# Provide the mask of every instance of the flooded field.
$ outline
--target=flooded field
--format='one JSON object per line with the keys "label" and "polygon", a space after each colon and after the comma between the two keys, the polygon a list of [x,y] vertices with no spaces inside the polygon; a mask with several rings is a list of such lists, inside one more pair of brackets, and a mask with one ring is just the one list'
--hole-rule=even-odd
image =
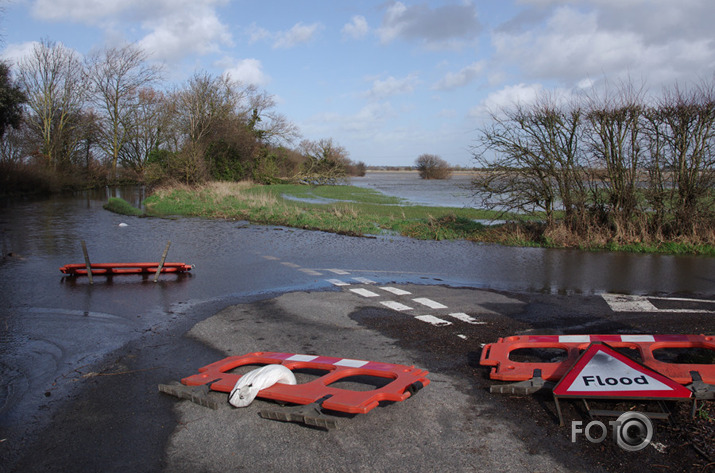
{"label": "flooded field", "polygon": [[404,171],[406,172],[369,172],[363,177],[354,177],[350,178],[350,184],[359,187],[374,189],[386,195],[402,198],[412,204],[447,207],[480,207],[480,200],[474,197],[473,192],[470,188],[472,173],[454,173],[450,179],[438,180],[422,180],[417,172]]}

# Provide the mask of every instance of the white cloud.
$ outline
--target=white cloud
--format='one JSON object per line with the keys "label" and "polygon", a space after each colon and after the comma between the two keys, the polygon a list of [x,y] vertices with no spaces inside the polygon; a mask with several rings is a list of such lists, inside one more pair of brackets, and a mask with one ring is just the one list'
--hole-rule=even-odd
{"label": "white cloud", "polygon": [[365,93],[365,96],[370,99],[381,99],[400,94],[409,93],[413,91],[418,80],[416,74],[411,74],[403,78],[396,78],[391,76],[384,80],[376,79],[373,81],[371,89]]}
{"label": "white cloud", "polygon": [[68,19],[74,21],[88,23],[92,24],[108,18],[117,16],[121,13],[146,3],[134,0],[34,0],[32,8],[32,15],[39,19],[53,21]]}
{"label": "white cloud", "polygon": [[453,90],[467,85],[481,75],[485,65],[481,60],[480,62],[476,62],[462,69],[456,73],[448,73],[439,81],[433,85],[432,89],[437,90]]}
{"label": "white cloud", "polygon": [[366,36],[369,31],[369,27],[365,17],[360,15],[357,15],[352,17],[351,21],[344,26],[341,31],[344,38],[360,39]]}
{"label": "white cloud", "polygon": [[305,25],[301,23],[297,23],[290,30],[277,33],[275,41],[273,45],[274,48],[291,48],[299,44],[306,43],[312,40],[313,38],[322,27],[321,23],[316,23],[309,25]]}
{"label": "white cloud", "polygon": [[398,38],[421,41],[430,48],[451,47],[462,47],[464,41],[471,41],[478,36],[482,28],[477,16],[476,8],[469,1],[459,5],[446,5],[432,9],[426,4],[407,6],[400,2],[394,2],[387,7],[381,27],[376,31],[382,43],[388,43]]}
{"label": "white cloud", "polygon": [[140,45],[155,57],[172,61],[180,59],[189,53],[204,54],[218,52],[221,45],[232,45],[232,39],[227,27],[221,23],[213,9],[208,9],[200,5],[195,5],[190,11],[184,10],[171,13],[145,22],[143,28],[152,31],[140,41]]}
{"label": "white cloud", "polygon": [[343,114],[331,112],[318,114],[300,125],[301,129],[308,135],[316,137],[333,134],[337,130],[362,140],[369,140],[377,134],[384,131],[386,122],[396,116],[396,112],[390,103],[369,103],[353,114]]}
{"label": "white cloud", "polygon": [[711,74],[715,63],[715,42],[712,38],[711,26],[715,18],[715,11],[710,0],[684,0],[687,6],[662,0],[625,2],[609,0],[586,0],[579,2],[561,2],[547,13],[546,21],[540,24],[529,24],[528,28],[498,28],[493,34],[492,43],[496,51],[494,58],[495,64],[507,69],[517,70],[524,79],[536,81],[556,81],[571,87],[586,77],[605,76],[611,79],[641,78],[651,85],[662,85],[678,80],[689,80],[696,76]]}
{"label": "white cloud", "polygon": [[17,64],[22,59],[29,56],[32,52],[35,46],[39,44],[38,42],[26,42],[24,43],[8,44],[2,52],[1,59],[5,61],[8,61],[13,64]]}
{"label": "white cloud", "polygon": [[249,37],[249,43],[251,44],[267,39],[271,38],[271,33],[267,30],[258,26],[254,22],[247,28],[246,32]]}
{"label": "white cloud", "polygon": [[262,87],[266,85],[270,82],[271,78],[263,72],[263,67],[261,62],[256,59],[250,58],[248,59],[244,59],[239,61],[231,67],[228,67],[225,71],[232,79],[243,84],[260,86]]}
{"label": "white cloud", "polygon": [[[228,0],[35,0],[32,4],[32,15],[40,19],[55,22],[67,20],[83,23],[102,29],[108,37],[116,37],[118,31],[131,32],[138,23],[145,35],[138,43],[156,58],[172,61],[177,60],[188,54],[204,54],[218,51],[222,45],[230,45],[232,41],[231,35],[226,25],[222,23],[217,14],[217,7],[226,4]],[[118,38],[121,42],[133,40],[130,38]]]}
{"label": "white cloud", "polygon": [[540,84],[527,84],[521,83],[516,85],[508,85],[499,90],[488,95],[482,103],[470,110],[469,115],[476,118],[485,118],[491,113],[497,113],[502,109],[511,107],[515,105],[525,105],[535,102],[540,95],[544,93],[544,87]]}

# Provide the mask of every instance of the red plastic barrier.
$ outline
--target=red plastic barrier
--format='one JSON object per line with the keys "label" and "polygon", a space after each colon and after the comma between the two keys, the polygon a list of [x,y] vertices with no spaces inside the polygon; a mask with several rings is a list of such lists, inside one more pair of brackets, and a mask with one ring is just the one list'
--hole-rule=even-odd
{"label": "red plastic barrier", "polygon": [[[591,342],[605,342],[613,348],[626,348],[638,350],[642,364],[679,383],[685,385],[693,382],[690,371],[697,371],[706,384],[715,384],[715,364],[677,363],[667,363],[655,359],[653,352],[661,349],[682,348],[697,348],[715,351],[715,337],[703,335],[648,335],[635,334],[631,335],[550,335],[516,336],[501,338],[495,343],[485,345],[481,355],[480,365],[493,366],[489,378],[504,381],[524,381],[533,378],[535,368],[541,370],[541,377],[548,381],[559,381],[575,363],[582,351],[586,350]],[[567,352],[564,360],[553,362],[520,362],[509,359],[512,351],[525,348],[532,349],[559,349]]]}
{"label": "red plastic barrier", "polygon": [[[192,387],[210,383],[211,390],[229,393],[242,375],[227,372],[240,366],[249,365],[281,364],[292,370],[307,369],[327,371],[325,375],[306,383],[294,385],[276,384],[259,392],[257,397],[303,405],[312,403],[329,396],[321,404],[323,408],[346,413],[366,413],[378,405],[380,401],[402,401],[410,397],[414,392],[431,383],[426,377],[429,372],[409,366],[367,361],[319,356],[269,352],[257,352],[239,356],[229,357],[198,369],[200,373],[180,380],[184,384]],[[366,376],[390,379],[385,386],[367,391],[352,391],[330,386],[338,381],[353,376]]]}
{"label": "red plastic barrier", "polygon": [[[107,263],[91,264],[92,275],[111,275],[134,274],[155,274],[159,266],[159,262],[148,262],[146,263]],[[194,266],[183,263],[163,263],[161,273],[180,273],[190,271]],[[86,264],[68,264],[60,267],[60,271],[65,274],[76,276],[87,275]]]}

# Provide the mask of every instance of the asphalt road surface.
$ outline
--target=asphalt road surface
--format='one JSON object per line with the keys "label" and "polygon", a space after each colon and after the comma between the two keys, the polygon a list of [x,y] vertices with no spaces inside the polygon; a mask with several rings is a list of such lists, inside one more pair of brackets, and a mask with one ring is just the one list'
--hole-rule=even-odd
{"label": "asphalt road surface", "polygon": [[[707,425],[690,420],[686,403],[673,405],[675,426],[656,420],[653,444],[636,453],[619,449],[610,433],[602,443],[592,444],[581,437],[572,443],[570,421],[588,421],[575,402],[565,402],[566,427],[558,427],[554,401],[549,395],[515,396],[489,393],[488,369],[478,365],[482,345],[513,334],[559,334],[614,333],[623,334],[714,333],[715,301],[711,299],[633,296],[616,299],[607,296],[518,293],[430,284],[379,283],[347,270],[334,269],[327,289],[247,296],[230,307],[217,307],[211,316],[195,324],[187,312],[174,314],[179,322],[152,329],[99,364],[75,371],[72,381],[79,387],[54,413],[48,426],[21,443],[5,437],[0,444],[3,471],[160,471],[183,472],[242,471],[564,471],[709,471]],[[385,403],[365,414],[337,416],[337,427],[329,430],[261,418],[258,411],[277,407],[274,402],[258,399],[246,408],[232,408],[222,392],[207,395],[220,404],[215,410],[158,392],[158,385],[175,382],[224,357],[260,351],[291,353],[410,365],[429,371],[430,384],[403,402]],[[704,440],[698,451],[690,445]]]}

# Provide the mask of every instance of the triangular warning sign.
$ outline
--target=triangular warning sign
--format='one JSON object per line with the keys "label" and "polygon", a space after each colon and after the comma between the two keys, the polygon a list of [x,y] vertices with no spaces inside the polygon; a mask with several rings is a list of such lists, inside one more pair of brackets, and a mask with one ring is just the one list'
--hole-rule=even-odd
{"label": "triangular warning sign", "polygon": [[647,398],[689,398],[692,392],[687,388],[618,352],[604,343],[592,343],[554,388],[553,392],[555,396],[564,397],[605,397],[624,398],[628,397]]}

